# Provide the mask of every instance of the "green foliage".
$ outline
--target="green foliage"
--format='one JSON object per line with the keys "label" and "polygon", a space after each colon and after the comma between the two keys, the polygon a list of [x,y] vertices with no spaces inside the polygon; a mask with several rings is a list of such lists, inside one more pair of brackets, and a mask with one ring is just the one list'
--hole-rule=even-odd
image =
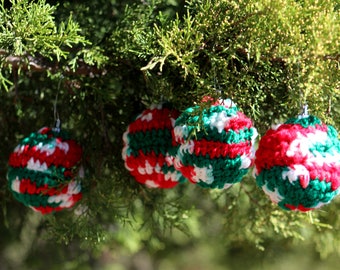
{"label": "green foliage", "polygon": [[[229,97],[250,117],[262,135],[272,123],[285,120],[300,113],[301,105],[307,101],[311,113],[340,129],[339,41],[340,30],[339,7],[333,0],[226,1],[138,0],[60,1],[39,1],[13,0],[10,6],[0,0],[0,183],[4,187],[0,192],[1,250],[8,265],[39,269],[43,267],[36,258],[58,248],[54,255],[57,262],[70,261],[66,269],[96,269],[92,262],[104,251],[120,255],[145,251],[160,265],[169,256],[177,256],[198,246],[204,251],[211,250],[213,258],[224,264],[233,260],[235,254],[269,254],[274,250],[295,252],[300,245],[317,251],[324,260],[335,254],[339,255],[340,230],[339,197],[320,210],[308,214],[284,211],[273,205],[257,186],[250,172],[240,183],[225,191],[203,189],[187,183],[170,190],[149,189],[136,183],[125,168],[121,157],[122,135],[133,118],[150,104],[164,99],[169,100],[180,110],[199,104],[204,95]],[[62,128],[69,130],[84,147],[85,189],[83,201],[74,209],[42,217],[15,201],[6,187],[7,158],[20,139],[43,126],[53,126],[55,104],[62,121]],[[83,254],[75,263],[75,255],[71,251]],[[57,264],[53,269],[61,269]]]}
{"label": "green foliage", "polygon": [[[32,62],[31,57],[40,56],[51,63],[55,62],[62,66],[61,70],[67,70],[67,66],[73,70],[77,67],[77,60],[82,57],[86,64],[100,66],[108,59],[103,56],[102,50],[98,47],[88,48],[84,46],[92,43],[80,34],[81,30],[78,23],[73,20],[71,15],[66,19],[57,24],[54,17],[57,7],[49,4],[44,0],[37,1],[15,0],[11,1],[12,7],[6,10],[4,0],[2,0],[0,7],[0,44],[1,52],[0,57],[1,61],[0,66],[1,69],[0,78],[2,86],[6,89],[10,83],[3,74],[2,70],[7,67],[7,71],[12,72],[12,67],[21,69],[21,66],[35,67],[38,63]],[[9,56],[14,56],[19,57],[19,65]],[[47,70],[55,72],[52,67]],[[62,59],[67,60],[67,62],[62,61]],[[81,47],[77,50],[76,46]]]}
{"label": "green foliage", "polygon": [[[178,89],[181,93],[185,92],[199,97],[208,93],[214,95],[216,88],[223,91],[225,95],[231,97],[256,120],[265,120],[266,127],[276,119],[298,113],[302,104],[308,101],[312,110],[326,121],[333,121],[326,115],[329,102],[339,100],[339,77],[338,59],[339,37],[339,13],[334,11],[334,1],[325,1],[321,3],[314,1],[274,1],[263,1],[259,3],[255,1],[220,1],[216,4],[212,1],[189,1],[187,14],[170,22],[164,21],[162,27],[155,27],[161,49],[144,69],[153,69],[159,63],[161,72],[166,61],[179,80],[189,81],[190,89]],[[274,110],[270,108],[273,103],[277,105]]]}
{"label": "green foliage", "polygon": [[35,54],[37,52],[43,56],[51,58],[56,57],[59,62],[61,57],[66,58],[67,52],[61,48],[64,47],[72,47],[72,44],[85,43],[84,38],[77,34],[80,30],[77,24],[70,18],[66,23],[62,23],[57,27],[52,15],[56,8],[45,3],[45,1],[40,1],[36,3],[28,1],[17,0],[12,2],[13,6],[9,11],[2,8],[2,28],[2,32],[0,38],[1,41],[0,46],[3,48],[7,48],[10,53],[21,56],[25,54]]}

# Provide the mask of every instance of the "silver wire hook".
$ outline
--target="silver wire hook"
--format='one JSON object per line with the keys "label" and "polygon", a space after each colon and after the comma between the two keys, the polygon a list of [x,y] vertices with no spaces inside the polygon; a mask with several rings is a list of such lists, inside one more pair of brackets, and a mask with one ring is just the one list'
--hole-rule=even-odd
{"label": "silver wire hook", "polygon": [[308,111],[308,105],[306,104],[304,104],[302,108],[302,112],[298,117],[299,119],[308,117],[309,116]]}

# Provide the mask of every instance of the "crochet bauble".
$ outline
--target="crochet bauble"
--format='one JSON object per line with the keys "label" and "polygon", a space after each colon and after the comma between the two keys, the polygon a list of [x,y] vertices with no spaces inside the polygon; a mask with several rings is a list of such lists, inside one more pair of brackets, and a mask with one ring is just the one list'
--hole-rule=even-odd
{"label": "crochet bauble", "polygon": [[253,147],[257,132],[253,125],[251,120],[242,113],[230,99],[220,99],[212,103],[211,99],[205,97],[205,101],[210,103],[207,108],[202,110],[199,106],[191,107],[185,110],[178,118],[175,123],[174,132],[174,140],[179,146],[176,154],[175,167],[191,182],[205,188],[212,188],[225,189],[238,182],[240,182],[253,163],[254,151]]}
{"label": "crochet bauble", "polygon": [[306,116],[308,117],[291,118],[283,124],[277,126],[269,130],[260,140],[258,150],[256,151],[255,168],[255,173],[257,185],[268,195],[273,202],[278,204],[282,208],[288,210],[308,211],[322,206],[328,203],[339,193],[340,179],[340,143],[337,137],[337,132],[332,126],[322,123],[321,120],[314,116]]}
{"label": "crochet bauble", "polygon": [[124,146],[122,152],[122,156],[126,168],[137,181],[151,188],[172,188],[181,182],[186,180],[179,171],[175,170],[174,165],[174,157],[170,154],[176,148],[172,144],[172,131],[175,120],[179,116],[179,111],[171,108],[170,104],[165,103],[163,104],[153,105],[148,109],[144,110],[128,127],[126,131],[123,135]]}
{"label": "crochet bauble", "polygon": [[9,160],[9,168],[7,176],[9,187],[17,200],[37,211],[43,214],[59,211],[63,209],[72,207],[82,197],[80,181],[74,180],[80,167],[80,162],[82,155],[82,148],[74,140],[70,139],[68,134],[63,131],[57,131],[54,129],[45,127],[36,132],[32,133],[27,137],[23,139],[10,155]]}

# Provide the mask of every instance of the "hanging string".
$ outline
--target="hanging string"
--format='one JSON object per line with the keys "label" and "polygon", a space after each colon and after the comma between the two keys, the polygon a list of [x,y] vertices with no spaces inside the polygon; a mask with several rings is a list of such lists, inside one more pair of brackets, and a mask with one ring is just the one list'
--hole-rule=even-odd
{"label": "hanging string", "polygon": [[[219,98],[223,98],[224,93],[223,92],[221,88],[221,86],[218,80],[216,69],[215,61],[213,59],[212,61],[212,66],[214,74],[213,76],[214,89],[219,96]],[[216,45],[216,43],[214,46],[215,49]]]}
{"label": "hanging string", "polygon": [[63,79],[63,75],[61,75],[60,78],[58,85],[56,96],[54,103],[54,120],[55,124],[53,130],[53,131],[57,132],[60,132],[61,128],[61,122],[57,108],[58,97],[61,85],[61,83]]}
{"label": "hanging string", "polygon": [[329,94],[328,98],[328,102],[327,115],[330,116],[331,116],[331,112],[332,102],[332,98]]}
{"label": "hanging string", "polygon": [[306,95],[305,91],[302,90],[301,85],[301,76],[300,61],[298,64],[298,81],[299,85],[300,99],[300,104],[301,112],[298,116],[298,118],[305,118],[309,116],[308,111],[308,105],[306,99]]}

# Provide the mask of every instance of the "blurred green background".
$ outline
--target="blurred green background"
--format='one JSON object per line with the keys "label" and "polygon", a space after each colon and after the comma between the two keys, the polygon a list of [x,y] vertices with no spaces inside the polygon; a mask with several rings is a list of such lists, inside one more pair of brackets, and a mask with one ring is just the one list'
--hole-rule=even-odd
{"label": "blurred green background", "polygon": [[[340,38],[339,1],[293,0],[264,1],[246,0],[137,0],[57,1],[0,0],[0,270],[89,270],[153,270],[248,269],[331,270],[340,269],[340,197],[320,209],[305,213],[284,211],[273,204],[256,185],[251,172],[239,183],[223,191],[203,189],[189,183],[181,184],[170,190],[149,189],[137,183],[125,168],[121,156],[123,132],[136,115],[153,103],[167,99],[179,110],[195,105],[206,95],[232,98],[241,110],[252,119],[261,136],[272,125],[300,113],[301,105],[307,101],[311,113],[340,130],[339,42]],[[53,126],[55,105],[60,115],[63,125],[84,148],[83,164],[85,171],[83,182],[84,198],[75,208],[58,213],[43,216],[15,201],[7,186],[6,176],[8,156],[21,139],[44,126]]]}

